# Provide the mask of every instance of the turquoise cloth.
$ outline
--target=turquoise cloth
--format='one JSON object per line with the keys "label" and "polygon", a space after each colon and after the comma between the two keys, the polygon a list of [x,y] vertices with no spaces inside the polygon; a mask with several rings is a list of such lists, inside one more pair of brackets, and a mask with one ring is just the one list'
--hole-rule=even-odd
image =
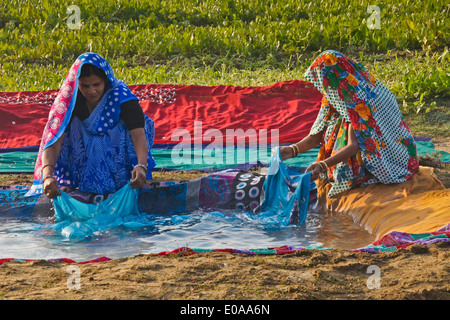
{"label": "turquoise cloth", "polygon": [[[157,164],[155,169],[178,170],[194,170],[205,169],[220,170],[247,163],[255,163],[259,161],[266,164],[270,161],[271,153],[271,148],[252,150],[235,148],[230,152],[233,156],[233,161],[228,161],[227,156],[228,151],[224,151],[221,159],[207,164],[205,160],[207,156],[203,149],[191,149],[190,154],[191,158],[182,163],[177,163],[172,160],[172,149],[152,148],[152,154]],[[13,151],[15,152],[0,153],[0,173],[33,172],[34,169],[37,152],[25,152]],[[316,161],[319,148],[314,148],[298,157],[286,160],[286,166],[305,167]],[[199,164],[197,159],[202,159]]]}
{"label": "turquoise cloth", "polygon": [[450,163],[450,153],[444,151],[440,151],[436,150],[434,145],[431,139],[427,141],[416,141],[417,152],[418,156],[424,156],[429,155],[431,156],[436,155],[440,158],[442,162],[446,163]]}
{"label": "turquoise cloth", "polygon": [[[178,162],[173,161],[172,156],[172,149],[159,149],[156,147],[151,150],[157,164],[155,168],[158,169],[183,170],[210,169],[217,170],[229,168],[238,165],[249,163],[255,163],[258,161],[264,164],[268,164],[271,159],[272,147],[252,148],[224,148],[220,157],[216,157],[208,158],[208,151],[200,148],[193,148],[187,151],[191,155],[182,161]],[[306,167],[317,160],[319,149],[318,147],[301,154],[300,156],[286,160],[286,166],[302,167]]]}
{"label": "turquoise cloth", "polygon": [[302,224],[305,220],[309,203],[310,190],[313,185],[310,180],[312,176],[310,172],[302,174],[297,173],[294,175],[286,168],[281,158],[279,149],[277,146],[271,159],[267,177],[264,183],[264,189],[265,197],[261,205],[261,213],[258,214],[258,218],[270,219],[274,218],[278,224],[282,225],[295,224]]}
{"label": "turquoise cloth", "polygon": [[0,173],[11,173],[24,172],[32,173],[34,169],[37,155],[37,152],[17,151],[10,152],[0,153]]}
{"label": "turquoise cloth", "polygon": [[120,227],[136,229],[145,227],[151,225],[139,212],[137,203],[139,189],[130,187],[128,183],[114,194],[99,204],[92,204],[84,203],[73,198],[66,193],[62,191],[60,196],[54,198],[55,219],[57,223],[50,228],[59,233],[66,238],[73,240],[78,240],[87,239],[96,233]]}
{"label": "turquoise cloth", "polygon": [[[90,204],[82,202],[61,191],[61,195],[53,199],[56,223],[50,227],[56,234],[72,241],[87,240],[96,235],[100,235],[106,231],[115,230],[122,228],[135,230],[167,223],[167,218],[161,219],[154,215],[139,212],[138,203],[139,189],[133,188],[128,184],[99,204]],[[314,185],[310,180],[310,173],[302,174],[286,168],[281,160],[279,149],[277,147],[271,160],[267,176],[263,185],[265,197],[258,212],[246,212],[247,218],[270,228],[283,228],[293,224],[302,224],[305,220],[309,203],[310,190]],[[185,215],[171,216],[169,221],[173,224],[179,224],[190,218],[187,211]],[[228,217],[218,212],[212,212],[210,215],[226,218]]]}
{"label": "turquoise cloth", "polygon": [[[234,156],[234,163],[228,164],[226,158],[227,154],[223,151],[223,159],[214,163],[207,163],[204,161],[205,157],[205,151],[192,149],[190,153],[191,157],[191,161],[186,161],[186,163],[175,163],[172,159],[172,150],[155,147],[151,151],[157,164],[156,169],[184,170],[201,169],[223,169],[231,167],[235,165],[246,163],[257,160],[267,164],[270,159],[270,149],[264,150],[258,150],[254,153],[247,148],[242,152],[236,148],[233,152]],[[0,153],[0,173],[33,172],[36,158],[37,152],[26,152],[14,151],[10,152]],[[434,147],[433,141],[416,141],[416,144],[418,156],[433,155],[438,154],[443,162],[450,163],[450,153],[443,151],[437,151]],[[319,148],[313,148],[307,152],[303,153],[297,157],[289,159],[285,161],[286,166],[305,167],[316,161]],[[202,163],[196,163],[196,159],[202,159]],[[258,156],[253,160],[255,154]]]}

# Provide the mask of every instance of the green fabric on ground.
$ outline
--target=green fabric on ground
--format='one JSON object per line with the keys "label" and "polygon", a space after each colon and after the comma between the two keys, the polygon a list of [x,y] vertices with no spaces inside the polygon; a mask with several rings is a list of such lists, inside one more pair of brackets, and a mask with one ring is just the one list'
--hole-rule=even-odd
{"label": "green fabric on ground", "polygon": [[437,151],[432,140],[428,140],[430,141],[422,141],[416,142],[418,156],[432,155],[436,154],[442,156],[441,161],[446,162],[446,163],[450,162],[450,153],[443,151]]}
{"label": "green fabric on ground", "polygon": [[[181,152],[178,156],[169,149],[152,149],[152,153],[157,164],[155,168],[172,170],[213,169],[215,170],[228,168],[236,165],[260,161],[268,164],[272,151],[268,148],[261,150],[257,150],[241,149],[235,148],[234,152],[228,153],[226,148],[222,149],[222,156],[217,156],[213,153],[210,157],[211,151],[207,149],[194,148],[186,151],[189,156],[184,158]],[[16,173],[18,172],[33,173],[37,152],[17,152],[0,153],[0,173]],[[416,141],[418,156],[433,155],[440,155],[442,162],[450,162],[450,153],[436,150],[432,141]],[[287,166],[306,167],[316,160],[319,148],[315,148],[302,154],[295,158],[286,160],[285,163]],[[172,156],[176,156],[174,160]]]}
{"label": "green fabric on ground", "polygon": [[0,153],[0,173],[7,173],[26,172],[33,173],[37,156],[37,152],[10,152],[6,153]]}

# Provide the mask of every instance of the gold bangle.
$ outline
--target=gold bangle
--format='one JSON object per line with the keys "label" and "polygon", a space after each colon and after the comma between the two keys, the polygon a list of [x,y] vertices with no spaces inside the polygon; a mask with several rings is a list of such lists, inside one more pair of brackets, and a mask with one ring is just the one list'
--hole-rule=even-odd
{"label": "gold bangle", "polygon": [[294,155],[295,158],[299,153],[299,150],[297,145],[295,144],[291,144],[290,147],[292,148]]}
{"label": "gold bangle", "polygon": [[296,151],[294,147],[293,146],[293,145],[288,146],[292,149],[293,153],[293,157],[297,156],[296,155]]}
{"label": "gold bangle", "polygon": [[323,161],[320,161],[318,162],[322,170],[323,171],[325,172],[329,170],[327,169],[329,169],[327,164]]}
{"label": "gold bangle", "polygon": [[294,148],[296,149],[296,154],[298,155],[300,152],[299,148],[297,144],[294,144]]}

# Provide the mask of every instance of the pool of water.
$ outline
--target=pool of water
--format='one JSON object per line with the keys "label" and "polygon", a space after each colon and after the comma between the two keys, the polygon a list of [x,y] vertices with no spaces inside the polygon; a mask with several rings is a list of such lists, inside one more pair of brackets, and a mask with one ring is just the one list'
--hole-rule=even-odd
{"label": "pool of water", "polygon": [[374,237],[360,227],[355,225],[350,217],[344,214],[329,215],[321,213],[310,206],[305,223],[301,225],[279,226],[261,221],[243,213],[227,212],[206,212],[198,210],[187,215],[152,216],[154,223],[151,227],[135,230],[116,229],[97,234],[88,240],[76,241],[66,239],[54,234],[49,227],[54,223],[48,218],[33,218],[28,215],[0,215],[0,258],[33,259],[49,259],[68,258],[78,261],[90,260],[104,256],[115,258],[173,250],[183,246],[208,249],[225,248],[242,249],[263,248],[287,245],[299,247],[318,246],[339,249],[356,249],[367,245],[374,241]]}

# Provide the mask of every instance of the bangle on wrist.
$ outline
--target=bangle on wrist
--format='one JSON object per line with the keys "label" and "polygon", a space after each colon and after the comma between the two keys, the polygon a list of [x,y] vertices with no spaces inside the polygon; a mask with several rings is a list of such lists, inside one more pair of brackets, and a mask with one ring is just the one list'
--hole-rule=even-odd
{"label": "bangle on wrist", "polygon": [[329,170],[327,169],[329,169],[327,164],[323,161],[319,161],[318,164],[320,165],[321,169],[321,171],[325,172]]}
{"label": "bangle on wrist", "polygon": [[293,144],[293,147],[295,151],[295,155],[296,157],[299,153],[299,150],[296,144]]}
{"label": "bangle on wrist", "polygon": [[295,148],[291,145],[289,147],[291,148],[293,153],[293,157],[297,156],[296,155],[296,151]]}
{"label": "bangle on wrist", "polygon": [[295,157],[299,154],[299,150],[297,145],[296,144],[292,144],[289,146],[293,151],[294,157]]}
{"label": "bangle on wrist", "polygon": [[140,167],[144,168],[147,173],[147,166],[143,164],[138,164],[134,166],[135,167],[133,168]]}
{"label": "bangle on wrist", "polygon": [[50,178],[57,179],[52,175],[48,175],[44,177],[43,176],[42,183],[44,183],[46,179]]}
{"label": "bangle on wrist", "polygon": [[42,167],[41,171],[43,172],[44,169],[49,166],[53,168],[54,170],[54,165],[50,164],[47,164],[43,166]]}

